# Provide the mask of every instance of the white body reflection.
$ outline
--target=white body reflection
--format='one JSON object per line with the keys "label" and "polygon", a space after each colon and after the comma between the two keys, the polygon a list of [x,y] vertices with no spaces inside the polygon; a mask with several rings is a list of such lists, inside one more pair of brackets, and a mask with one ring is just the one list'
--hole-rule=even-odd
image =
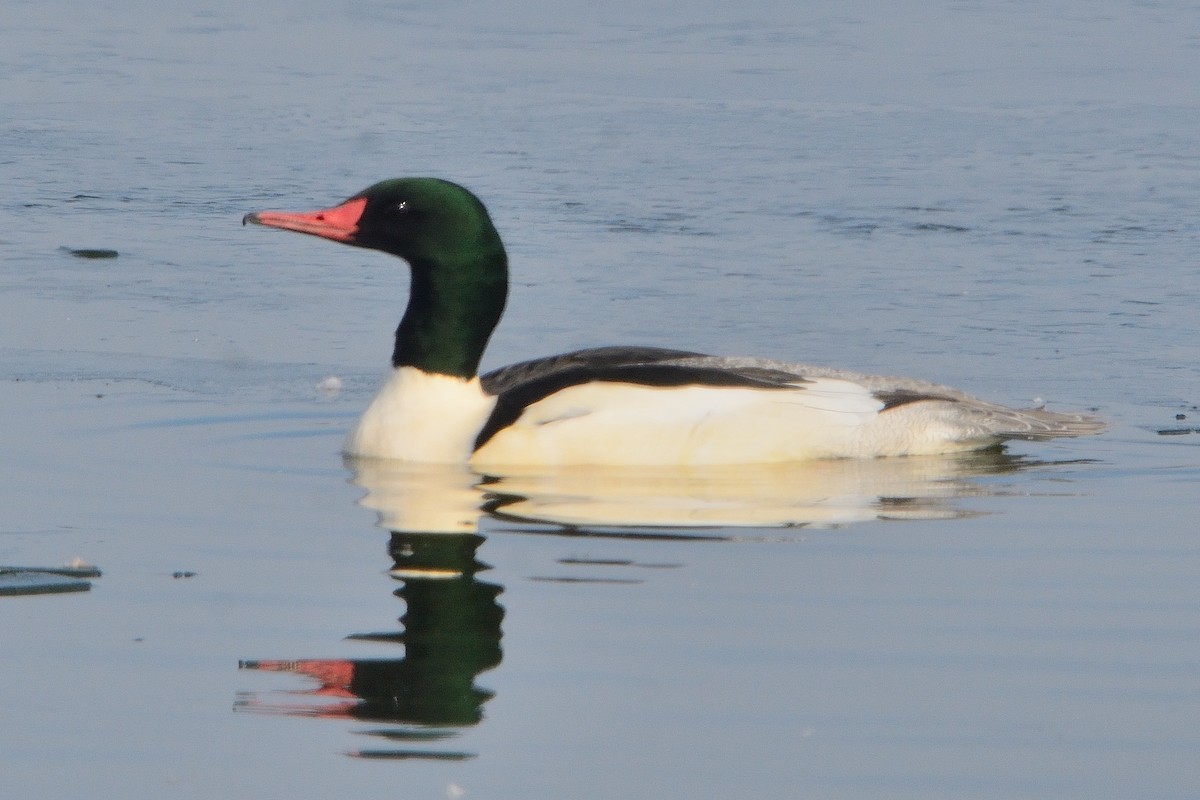
{"label": "white body reflection", "polygon": [[570,527],[644,527],[667,528],[832,526],[882,519],[934,519],[963,517],[975,513],[957,506],[954,500],[991,493],[980,478],[1039,464],[997,451],[954,455],[820,461],[793,464],[707,468],[623,468],[577,467],[549,470],[518,468],[501,473],[479,474],[464,466],[412,464],[389,460],[347,458],[347,465],[354,473],[354,482],[367,490],[360,504],[379,513],[379,527],[395,531],[469,533],[477,530],[480,518],[484,515]]}

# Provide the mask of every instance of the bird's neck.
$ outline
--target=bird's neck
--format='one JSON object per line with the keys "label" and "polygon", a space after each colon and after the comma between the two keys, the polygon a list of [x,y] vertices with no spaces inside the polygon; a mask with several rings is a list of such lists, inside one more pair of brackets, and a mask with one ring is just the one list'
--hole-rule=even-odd
{"label": "bird's neck", "polygon": [[507,293],[507,258],[501,250],[486,257],[477,256],[462,263],[450,261],[411,261],[412,281],[408,305],[396,332],[392,363],[395,368],[411,366],[428,373],[442,374],[467,379],[475,376],[488,341],[503,312]]}

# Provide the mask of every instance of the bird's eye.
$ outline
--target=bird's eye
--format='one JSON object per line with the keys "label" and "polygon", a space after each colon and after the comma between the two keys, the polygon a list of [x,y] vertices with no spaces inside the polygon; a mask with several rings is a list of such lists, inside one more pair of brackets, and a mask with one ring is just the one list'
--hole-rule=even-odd
{"label": "bird's eye", "polygon": [[398,216],[403,216],[409,213],[410,209],[407,201],[399,201],[393,205],[392,210],[391,208],[392,213]]}

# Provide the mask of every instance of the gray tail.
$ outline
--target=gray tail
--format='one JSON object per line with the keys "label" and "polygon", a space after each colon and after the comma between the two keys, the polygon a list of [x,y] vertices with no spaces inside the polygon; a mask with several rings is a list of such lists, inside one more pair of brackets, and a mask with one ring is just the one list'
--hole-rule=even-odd
{"label": "gray tail", "polygon": [[1100,433],[1108,427],[1105,421],[1097,417],[1085,414],[1052,412],[1040,407],[1026,409],[1004,409],[1008,413],[996,415],[995,421],[998,425],[995,432],[1002,437],[1032,440],[1038,440],[1062,437],[1077,437]]}

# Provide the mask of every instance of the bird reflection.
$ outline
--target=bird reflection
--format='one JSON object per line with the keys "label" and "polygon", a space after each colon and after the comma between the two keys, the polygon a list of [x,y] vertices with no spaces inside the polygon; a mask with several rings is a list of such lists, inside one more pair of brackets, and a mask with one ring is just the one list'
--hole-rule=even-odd
{"label": "bird reflection", "polygon": [[314,688],[289,694],[285,704],[247,693],[237,701],[238,710],[365,721],[386,726],[363,732],[406,747],[355,751],[352,755],[373,758],[464,759],[474,754],[434,748],[428,743],[451,737],[481,721],[492,692],[477,685],[479,675],[501,664],[502,587],[479,578],[489,567],[478,559],[480,520],[493,519],[503,530],[577,536],[743,539],[751,536],[733,529],[758,528],[766,535],[797,527],[837,527],[873,520],[958,518],[976,513],[959,506],[961,499],[995,493],[984,478],[1044,464],[996,451],[949,456],[815,462],[803,464],[697,470],[615,470],[580,468],[479,475],[462,466],[415,465],[383,460],[347,460],[354,482],[365,490],[360,504],[377,512],[378,526],[390,531],[391,576],[402,584],[393,594],[405,602],[401,630],[351,634],[348,638],[403,646],[402,658],[242,661],[241,669],[296,672],[318,682]]}
{"label": "bird reflection", "polygon": [[512,469],[502,474],[479,475],[462,466],[417,465],[385,460],[348,460],[356,483],[367,492],[359,503],[378,512],[380,527],[395,530],[475,532],[482,518],[543,526],[543,532],[627,536],[650,530],[658,537],[689,539],[701,531],[753,528],[839,527],[876,520],[963,518],[979,513],[961,506],[962,499],[987,495],[994,491],[980,479],[1049,464],[996,450],[961,454],[896,458],[827,460],[792,464],[694,468],[631,468],[567,467],[548,471]]}
{"label": "bird reflection", "polygon": [[[493,693],[474,684],[477,676],[501,662],[501,622],[505,612],[496,600],[503,588],[477,578],[488,566],[476,559],[476,551],[484,539],[479,535],[436,532],[393,531],[388,547],[394,563],[391,574],[404,582],[393,594],[405,602],[401,631],[353,634],[347,637],[403,645],[404,658],[275,660],[242,661],[239,668],[299,673],[318,682],[318,687],[293,694],[293,703],[270,703],[248,694],[238,700],[238,710],[355,720],[406,726],[366,731],[382,739],[412,743],[449,738],[455,729],[475,725],[483,718],[482,709]],[[469,758],[473,754],[413,747],[400,749],[358,750],[351,755],[370,758]]]}

